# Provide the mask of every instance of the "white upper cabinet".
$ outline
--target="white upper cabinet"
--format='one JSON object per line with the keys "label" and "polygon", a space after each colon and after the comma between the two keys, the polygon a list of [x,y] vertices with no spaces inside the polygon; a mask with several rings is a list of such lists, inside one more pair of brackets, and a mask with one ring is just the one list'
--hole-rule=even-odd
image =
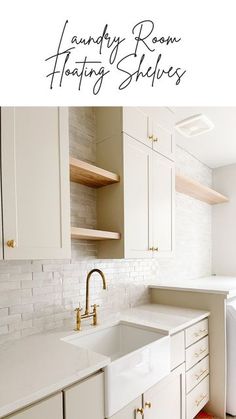
{"label": "white upper cabinet", "polygon": [[168,159],[157,153],[152,153],[152,164],[150,172],[150,205],[151,211],[150,218],[150,222],[152,226],[152,245],[154,248],[154,255],[160,255],[164,256],[166,255],[170,256],[174,250],[174,205],[175,183],[175,170],[174,163]]}
{"label": "white upper cabinet", "polygon": [[175,145],[173,132],[174,130],[174,118],[172,112],[167,108],[145,107],[141,108],[129,107],[123,107],[123,131],[127,134],[140,141],[149,147],[174,161],[175,153]]}
{"label": "white upper cabinet", "polygon": [[[98,190],[98,201],[97,205],[98,219],[98,227],[103,230],[121,232],[121,240],[99,243],[98,252],[98,258],[145,258],[163,256],[172,256],[174,248],[174,212],[175,204],[174,200],[175,186],[175,166],[173,161],[162,153],[156,152],[150,142],[146,143],[147,137],[147,128],[148,118],[143,111],[135,108],[124,108],[121,112],[121,108],[98,108],[96,113],[98,134],[97,153],[97,163],[102,167],[120,174],[120,182]],[[123,112],[123,121],[126,126],[121,125],[122,118],[120,113]],[[168,124],[165,133],[170,129]],[[109,121],[107,126],[105,120]]]}
{"label": "white upper cabinet", "polygon": [[20,107],[18,108],[2,108],[1,113],[2,183],[3,209],[4,259],[41,259],[70,258],[70,252],[69,168],[68,112],[66,108],[46,107]]}
{"label": "white upper cabinet", "polygon": [[152,252],[149,250],[152,243],[152,232],[150,222],[150,211],[149,198],[150,190],[149,179],[152,155],[151,154],[151,150],[140,143],[125,135],[124,138],[124,196],[125,230],[125,253],[126,257],[152,257]]}
{"label": "white upper cabinet", "polygon": [[125,107],[124,106],[122,116],[123,114],[123,132],[136,139],[140,141],[149,147],[151,147],[152,143],[148,135],[148,116],[142,111],[137,108],[133,107]]}

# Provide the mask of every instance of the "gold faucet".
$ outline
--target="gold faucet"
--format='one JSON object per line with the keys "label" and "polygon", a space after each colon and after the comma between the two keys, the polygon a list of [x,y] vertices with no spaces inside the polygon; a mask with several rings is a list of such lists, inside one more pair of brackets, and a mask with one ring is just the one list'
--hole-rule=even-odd
{"label": "gold faucet", "polygon": [[93,321],[92,325],[95,326],[97,325],[97,308],[100,305],[94,304],[90,307],[94,307],[92,312],[89,311],[89,282],[90,278],[93,273],[99,273],[102,279],[103,283],[103,290],[107,289],[106,281],[104,273],[99,269],[92,269],[88,274],[86,280],[86,306],[84,314],[81,314],[82,308],[79,307],[75,309],[76,313],[76,329],[74,329],[78,331],[81,330],[81,320],[84,319],[88,318],[93,317]]}

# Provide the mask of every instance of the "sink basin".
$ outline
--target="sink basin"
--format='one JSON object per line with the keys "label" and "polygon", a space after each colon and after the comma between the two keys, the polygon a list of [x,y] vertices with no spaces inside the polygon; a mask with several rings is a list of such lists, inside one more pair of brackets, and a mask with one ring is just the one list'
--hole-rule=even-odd
{"label": "sink basin", "polygon": [[105,417],[110,417],[153,385],[170,373],[170,341],[169,337],[162,334],[152,328],[131,323],[125,322],[121,322],[111,326],[101,327],[65,338],[64,340],[73,345],[91,350],[109,357],[111,361],[109,365],[104,368],[105,376]]}

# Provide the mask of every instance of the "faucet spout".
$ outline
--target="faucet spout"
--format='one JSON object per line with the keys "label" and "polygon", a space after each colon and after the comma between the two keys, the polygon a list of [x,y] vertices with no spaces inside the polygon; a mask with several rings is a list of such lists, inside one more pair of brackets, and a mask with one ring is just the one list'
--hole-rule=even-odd
{"label": "faucet spout", "polygon": [[85,315],[88,315],[89,313],[89,284],[90,278],[93,273],[97,273],[101,276],[103,284],[103,288],[104,290],[107,289],[106,281],[104,273],[99,269],[92,269],[88,274],[86,280],[86,302]]}

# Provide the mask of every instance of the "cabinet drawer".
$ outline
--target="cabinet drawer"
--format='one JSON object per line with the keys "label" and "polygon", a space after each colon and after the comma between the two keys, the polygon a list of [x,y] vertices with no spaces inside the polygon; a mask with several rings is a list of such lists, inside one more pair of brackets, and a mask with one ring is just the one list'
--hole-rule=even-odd
{"label": "cabinet drawer", "polygon": [[188,347],[202,338],[208,334],[208,319],[204,319],[196,324],[186,329],[185,333],[186,343],[186,347]]}
{"label": "cabinet drawer", "polygon": [[202,359],[209,353],[209,349],[208,336],[206,336],[206,337],[197,342],[186,350],[186,370],[188,370],[192,367]]}
{"label": "cabinet drawer", "polygon": [[207,376],[204,380],[193,389],[187,396],[187,400],[186,404],[187,408],[187,419],[193,419],[197,414],[205,405],[209,400],[209,376]]}
{"label": "cabinet drawer", "polygon": [[170,340],[171,350],[171,370],[175,369],[178,366],[182,364],[185,360],[185,348],[184,333],[183,331],[171,336]]}
{"label": "cabinet drawer", "polygon": [[198,384],[209,374],[209,356],[207,356],[186,373],[186,393],[188,393]]}

